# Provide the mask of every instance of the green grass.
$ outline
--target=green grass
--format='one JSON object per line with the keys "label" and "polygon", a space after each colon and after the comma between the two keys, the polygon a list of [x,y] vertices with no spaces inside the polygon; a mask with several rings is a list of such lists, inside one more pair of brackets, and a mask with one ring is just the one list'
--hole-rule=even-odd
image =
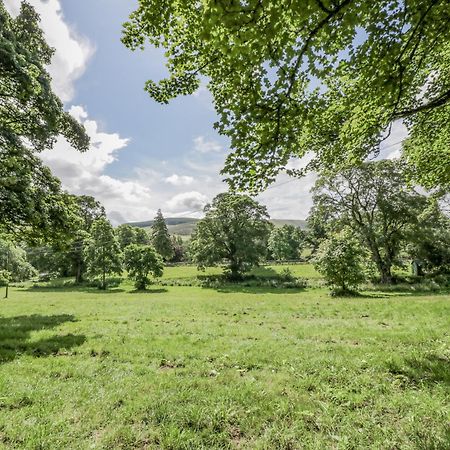
{"label": "green grass", "polygon": [[[13,288],[9,299],[0,303],[0,444],[3,448],[56,449],[120,448],[131,449],[448,449],[450,445],[449,419],[450,381],[450,304],[449,295],[371,292],[362,298],[332,299],[324,289],[289,290],[249,289],[245,292],[224,292],[196,287],[155,287],[149,292],[133,293],[128,282],[116,289],[103,293],[94,289]],[[189,267],[174,269],[174,276],[192,276]]]}
{"label": "green grass", "polygon": [[[293,276],[311,279],[318,279],[321,277],[311,264],[301,263],[303,264],[286,264],[264,266],[255,269],[249,274],[264,278],[269,278],[281,273],[284,269],[288,268],[292,273]],[[183,266],[166,267],[164,270],[163,280],[170,279],[193,279],[199,276],[202,277],[212,275],[219,275],[223,273],[223,269],[220,267],[212,267],[208,268],[204,271],[199,271],[194,265],[181,265]]]}

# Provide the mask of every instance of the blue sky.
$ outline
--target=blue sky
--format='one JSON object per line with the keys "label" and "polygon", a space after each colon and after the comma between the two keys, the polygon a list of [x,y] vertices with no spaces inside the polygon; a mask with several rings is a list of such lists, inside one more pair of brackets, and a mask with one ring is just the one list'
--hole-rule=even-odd
{"label": "blue sky", "polygon": [[[227,141],[212,130],[216,117],[209,93],[204,86],[192,96],[179,98],[164,107],[153,101],[144,90],[144,84],[147,79],[159,80],[167,74],[162,53],[159,49],[131,52],[120,41],[122,24],[138,3],[130,0],[28,0],[41,16],[41,24],[49,43],[56,49],[49,71],[53,78],[53,89],[63,100],[67,109],[84,124],[91,138],[91,148],[86,154],[79,154],[63,139],[59,139],[54,149],[43,152],[42,158],[62,181],[65,188],[72,193],[93,195],[104,204],[112,223],[149,220],[160,207],[166,216],[201,216],[200,209],[218,193],[227,189],[219,173],[227,153]],[[257,198],[267,206],[272,218],[305,219],[311,205],[310,189],[315,181],[314,173],[301,180],[289,180],[286,175],[281,175],[274,186]],[[16,14],[20,6],[20,0],[3,0],[11,14]],[[405,131],[397,126],[387,144],[401,140]],[[395,146],[390,151],[398,151]]]}

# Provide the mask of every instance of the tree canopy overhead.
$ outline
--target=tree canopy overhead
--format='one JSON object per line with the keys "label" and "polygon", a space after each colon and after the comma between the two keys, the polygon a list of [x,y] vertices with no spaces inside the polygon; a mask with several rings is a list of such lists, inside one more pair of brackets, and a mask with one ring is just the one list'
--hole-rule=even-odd
{"label": "tree canopy overhead", "polygon": [[310,169],[339,168],[359,163],[376,150],[394,121],[402,120],[409,130],[409,138],[403,147],[403,156],[408,161],[413,179],[428,188],[448,187],[450,183],[450,126],[450,10],[445,0],[248,0],[139,0],[139,6],[124,26],[123,42],[131,49],[143,48],[146,43],[165,49],[169,76],[164,80],[147,82],[146,89],[157,102],[165,103],[179,95],[191,94],[199,88],[202,78],[206,77],[220,119],[216,126],[221,133],[230,137],[232,149],[224,168],[232,187],[258,189],[274,179],[292,157],[301,157],[310,151],[316,156],[309,165]]}

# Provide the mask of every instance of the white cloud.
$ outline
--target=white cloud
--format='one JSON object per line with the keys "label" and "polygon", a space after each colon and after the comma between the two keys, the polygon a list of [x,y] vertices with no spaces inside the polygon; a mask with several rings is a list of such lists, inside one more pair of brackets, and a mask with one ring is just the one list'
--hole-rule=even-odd
{"label": "white cloud", "polygon": [[40,157],[62,181],[64,188],[70,192],[79,195],[92,195],[104,205],[108,212],[114,212],[113,216],[117,216],[118,212],[128,220],[140,220],[154,213],[149,203],[154,199],[150,188],[139,180],[118,179],[104,173],[106,169],[111,163],[117,160],[118,152],[126,147],[129,141],[114,133],[107,133],[99,131],[97,122],[89,119],[87,113],[81,106],[71,107],[70,113],[83,123],[91,140],[91,146],[87,152],[81,153],[71,147],[63,137],[58,140],[53,149],[42,152]]}
{"label": "white cloud", "polygon": [[194,178],[190,176],[185,176],[174,174],[164,179],[166,182],[175,186],[184,186],[192,184],[194,182]]}
{"label": "white cloud", "polygon": [[168,208],[173,212],[187,213],[188,212],[196,212],[204,207],[208,200],[207,196],[199,192],[194,191],[178,194],[171,198],[167,203]]}
{"label": "white cloud", "polygon": [[[55,49],[55,53],[53,57],[52,62],[48,70],[52,78],[52,85],[55,92],[64,102],[68,102],[74,98],[74,84],[79,77],[84,73],[88,62],[94,51],[94,47],[86,38],[79,35],[73,27],[66,23],[62,11],[60,0],[27,0],[41,17],[41,26],[45,34],[47,42]],[[21,0],[5,0],[5,4],[9,11],[14,15],[19,13]]]}
{"label": "white cloud", "polygon": [[212,140],[208,140],[203,136],[199,136],[194,139],[194,149],[198,152],[203,154],[214,153],[218,153],[222,151],[223,147],[216,141]]}

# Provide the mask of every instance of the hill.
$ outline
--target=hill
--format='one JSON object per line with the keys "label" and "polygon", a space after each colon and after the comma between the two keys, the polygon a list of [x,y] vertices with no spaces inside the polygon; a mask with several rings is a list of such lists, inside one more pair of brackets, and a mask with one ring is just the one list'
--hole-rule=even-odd
{"label": "hill", "polygon": [[[166,218],[165,220],[170,234],[173,234],[183,236],[190,236],[192,233],[199,219],[193,218],[182,217],[180,218]],[[306,229],[306,220],[276,219],[271,219],[271,221],[276,227],[280,227],[286,224],[296,226],[302,229]],[[129,225],[141,228],[148,229],[152,226],[154,220],[145,221],[129,223]]]}

